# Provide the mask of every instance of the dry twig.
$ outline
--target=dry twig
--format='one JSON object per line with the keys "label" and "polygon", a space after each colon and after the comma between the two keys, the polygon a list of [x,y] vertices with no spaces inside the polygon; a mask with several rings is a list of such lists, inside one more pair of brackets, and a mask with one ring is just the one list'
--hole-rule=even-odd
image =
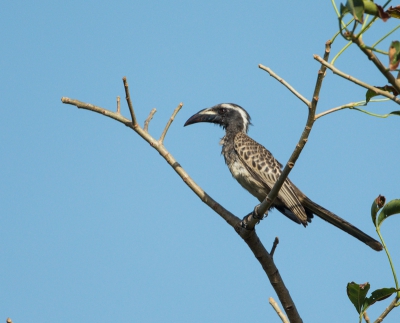
{"label": "dry twig", "polygon": [[282,78],[280,77],[269,68],[261,64],[259,64],[259,68],[264,70],[268,72],[270,75],[276,79],[286,87],[297,97],[302,101],[309,107],[310,107],[310,101],[308,100],[297,91],[287,82]]}
{"label": "dry twig", "polygon": [[127,80],[125,76],[123,79],[123,80],[126,96],[126,100],[128,105],[131,116],[131,118],[133,126],[136,126],[137,124],[137,123],[133,107],[130,96],[129,89],[128,81]]}
{"label": "dry twig", "polygon": [[143,128],[145,132],[148,132],[148,128],[149,124],[157,110],[155,109],[157,108],[153,108],[150,112],[150,113],[148,117],[145,121],[144,126],[144,128]]}
{"label": "dry twig", "polygon": [[321,63],[321,64],[330,69],[333,73],[338,75],[353,82],[354,83],[360,86],[373,91],[377,94],[384,96],[392,100],[398,104],[400,104],[400,99],[391,93],[387,91],[384,91],[359,80],[341,71],[329,63],[328,63],[326,59],[322,59],[319,55],[314,55],[314,59],[315,59]]}
{"label": "dry twig", "polygon": [[397,301],[399,300],[396,296],[391,303],[389,305],[383,312],[374,322],[375,323],[381,323],[385,317],[389,314],[391,310],[393,310],[394,307],[398,306]]}
{"label": "dry twig", "polygon": [[270,254],[272,258],[273,256],[277,246],[279,243],[279,238],[277,237],[275,237],[272,248]]}
{"label": "dry twig", "polygon": [[284,314],[281,310],[279,306],[275,300],[271,297],[269,298],[269,302],[278,315],[282,321],[284,323],[290,323],[286,316]]}
{"label": "dry twig", "polygon": [[167,132],[177,113],[179,112],[183,105],[183,103],[180,103],[174,111],[172,115],[168,121],[161,136],[159,140],[160,144],[163,144],[164,139]]}
{"label": "dry twig", "polygon": [[357,104],[352,102],[353,103],[350,103],[333,108],[329,110],[328,110],[316,115],[314,119],[315,120],[316,120],[321,117],[326,115],[343,109],[355,107],[354,106]]}
{"label": "dry twig", "polygon": [[370,319],[366,311],[363,313],[363,316],[366,323],[370,323]]}
{"label": "dry twig", "polygon": [[120,96],[117,96],[117,113],[120,114]]}

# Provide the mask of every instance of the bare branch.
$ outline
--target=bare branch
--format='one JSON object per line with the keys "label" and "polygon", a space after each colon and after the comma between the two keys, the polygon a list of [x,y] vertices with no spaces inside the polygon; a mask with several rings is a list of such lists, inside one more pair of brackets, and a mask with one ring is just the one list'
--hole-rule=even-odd
{"label": "bare branch", "polygon": [[89,110],[104,115],[120,122],[126,125],[127,126],[131,126],[131,121],[122,116],[122,115],[91,104],[82,102],[78,100],[72,99],[66,97],[62,97],[61,100],[63,103],[73,105],[77,107],[78,108]]}
{"label": "bare branch", "polygon": [[167,123],[165,128],[159,140],[160,143],[163,144],[164,139],[167,132],[169,128],[175,117],[182,107],[183,105],[183,103],[180,103],[174,111],[172,115]]}
{"label": "bare branch", "polygon": [[275,264],[270,254],[268,253],[257,235],[255,229],[249,230],[247,236],[241,235],[244,240],[252,251],[257,260],[259,261],[268,277],[272,286],[274,289],[281,303],[283,308],[291,323],[298,323],[303,322],[291,297],[289,292],[284,283],[278,269]]}
{"label": "bare branch", "polygon": [[272,258],[273,256],[277,246],[279,243],[279,238],[277,237],[275,237],[272,248],[270,254]]}
{"label": "bare branch", "polygon": [[120,96],[117,96],[117,113],[120,114]]}
{"label": "bare branch", "polygon": [[269,298],[269,302],[276,312],[282,321],[284,323],[290,323],[286,316],[284,314],[281,310],[279,306],[275,300],[271,297]]}
{"label": "bare branch", "polygon": [[396,80],[396,79],[386,66],[384,66],[377,56],[376,56],[372,50],[367,48],[367,47],[364,43],[361,37],[357,37],[353,35],[352,38],[352,42],[356,44],[360,49],[374,64],[379,70],[386,78],[389,83],[395,88],[398,93],[400,93],[400,80]]}
{"label": "bare branch", "polygon": [[348,108],[351,108],[357,105],[357,103],[352,102],[350,103],[336,107],[321,113],[315,116],[314,120],[316,120],[321,117],[334,112],[337,111]]}
{"label": "bare branch", "polygon": [[129,120],[119,114],[91,104],[68,98],[63,97],[61,102],[68,104],[74,105],[80,108],[96,112],[103,115],[107,116],[124,124],[132,129],[137,133],[155,149],[160,153],[160,154],[200,199],[211,208],[233,227],[240,223],[240,219],[227,210],[213,199],[199,186],[195,183],[187,173],[168,151],[165,149],[166,148],[141,128],[138,123],[134,124]]}
{"label": "bare branch", "polygon": [[389,314],[391,310],[393,310],[394,307],[396,307],[396,304],[399,299],[396,296],[391,303],[389,305],[383,312],[374,322],[375,323],[381,323],[385,317]]}
{"label": "bare branch", "polygon": [[145,121],[144,126],[144,131],[147,132],[148,132],[148,128],[149,124],[157,110],[155,109],[157,108],[153,108],[150,113],[148,117]]}
{"label": "bare branch", "polygon": [[363,311],[363,316],[366,323],[370,323],[370,319],[366,311],[364,313]]}
{"label": "bare branch", "polygon": [[123,77],[123,81],[126,95],[126,100],[128,105],[132,120],[132,124],[135,125],[137,124],[137,122],[133,108],[133,106],[131,100],[129,91],[129,87],[128,82],[126,77]]}
{"label": "bare branch", "polygon": [[280,77],[276,74],[268,67],[261,65],[263,64],[258,64],[259,68],[264,70],[270,74],[270,76],[274,77],[276,79],[286,87],[297,97],[302,101],[309,107],[310,107],[311,102],[304,97],[298,92],[288,83],[282,78]]}
{"label": "bare branch", "polygon": [[314,55],[314,59],[318,61],[323,65],[330,69],[333,73],[338,75],[353,82],[354,83],[360,86],[373,91],[377,94],[384,96],[392,100],[398,104],[400,104],[400,100],[396,96],[391,93],[387,91],[384,91],[368,84],[357,79],[347,74],[346,74],[327,62],[327,61],[323,59],[319,56],[318,55]]}
{"label": "bare branch", "polygon": [[[279,192],[280,189],[285,181],[298,158],[308,139],[311,130],[315,120],[315,113],[323,80],[326,72],[326,66],[322,64],[318,74],[313,96],[313,99],[309,108],[307,122],[299,141],[281,174],[268,195],[262,203],[256,207],[254,212],[257,216],[247,216],[242,220],[241,225],[249,229],[255,226],[255,225],[259,220],[260,216],[266,213],[272,205]],[[331,42],[327,41],[325,48],[324,58],[325,62],[329,58]]]}

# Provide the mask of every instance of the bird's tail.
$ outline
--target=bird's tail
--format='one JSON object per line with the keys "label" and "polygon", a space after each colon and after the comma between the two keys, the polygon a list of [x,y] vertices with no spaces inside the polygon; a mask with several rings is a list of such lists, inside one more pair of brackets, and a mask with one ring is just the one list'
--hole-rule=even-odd
{"label": "bird's tail", "polygon": [[305,208],[309,210],[314,214],[326,221],[346,232],[369,246],[373,249],[380,252],[383,248],[380,243],[351,224],[338,216],[312,201],[306,197],[305,197],[302,203]]}

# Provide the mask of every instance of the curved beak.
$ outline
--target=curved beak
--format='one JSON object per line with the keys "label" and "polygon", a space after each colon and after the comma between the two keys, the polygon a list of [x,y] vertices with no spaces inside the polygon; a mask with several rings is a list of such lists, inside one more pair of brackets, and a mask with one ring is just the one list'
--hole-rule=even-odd
{"label": "curved beak", "polygon": [[220,116],[215,111],[210,109],[211,108],[207,108],[200,111],[192,116],[185,122],[184,126],[190,125],[196,123],[203,122],[216,123],[220,123]]}

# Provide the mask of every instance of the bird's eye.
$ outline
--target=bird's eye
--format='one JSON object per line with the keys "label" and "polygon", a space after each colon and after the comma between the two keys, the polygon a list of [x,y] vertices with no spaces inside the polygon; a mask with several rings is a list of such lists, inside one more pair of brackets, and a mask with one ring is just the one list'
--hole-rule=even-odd
{"label": "bird's eye", "polygon": [[219,114],[222,115],[226,113],[226,109],[225,108],[221,108],[220,110],[219,108]]}

